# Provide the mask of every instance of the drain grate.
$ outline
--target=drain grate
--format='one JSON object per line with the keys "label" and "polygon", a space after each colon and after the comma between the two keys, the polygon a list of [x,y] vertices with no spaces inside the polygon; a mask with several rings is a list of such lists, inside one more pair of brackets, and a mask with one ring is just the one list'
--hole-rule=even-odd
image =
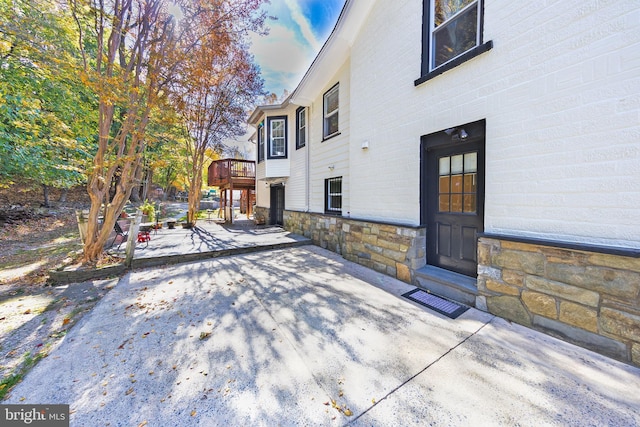
{"label": "drain grate", "polygon": [[404,297],[427,307],[452,319],[456,318],[466,311],[469,308],[426,292],[417,288],[401,295]]}

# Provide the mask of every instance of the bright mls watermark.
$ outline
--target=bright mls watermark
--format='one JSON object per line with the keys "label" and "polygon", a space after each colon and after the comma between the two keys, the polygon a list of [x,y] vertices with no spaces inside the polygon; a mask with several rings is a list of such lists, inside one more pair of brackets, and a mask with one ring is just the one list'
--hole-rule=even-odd
{"label": "bright mls watermark", "polygon": [[0,405],[0,425],[8,427],[19,426],[65,427],[69,427],[69,405],[60,404],[52,405],[9,404],[7,405]]}

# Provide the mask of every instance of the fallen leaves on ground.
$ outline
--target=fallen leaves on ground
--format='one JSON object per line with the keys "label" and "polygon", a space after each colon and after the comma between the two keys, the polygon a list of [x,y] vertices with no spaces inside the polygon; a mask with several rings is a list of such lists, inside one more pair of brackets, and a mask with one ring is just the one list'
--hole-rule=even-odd
{"label": "fallen leaves on ground", "polygon": [[[324,402],[324,405],[329,406],[327,405],[331,404],[332,408],[336,409],[339,412],[343,414],[348,417],[352,416],[353,412],[344,404],[340,406],[335,399],[330,399],[330,401]],[[339,394],[340,397],[344,396],[343,395],[342,389]]]}

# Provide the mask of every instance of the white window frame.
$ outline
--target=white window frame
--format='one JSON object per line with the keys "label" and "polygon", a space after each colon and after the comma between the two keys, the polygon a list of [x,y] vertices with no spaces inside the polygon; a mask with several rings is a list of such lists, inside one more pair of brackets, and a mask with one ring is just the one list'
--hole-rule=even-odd
{"label": "white window frame", "polygon": [[[287,121],[286,116],[279,116],[277,117],[269,117],[267,121],[269,130],[268,158],[287,158]],[[274,136],[274,124],[282,122],[282,136]],[[281,147],[282,151],[276,151],[276,140],[278,140]]]}
{"label": "white window frame", "polygon": [[[331,137],[339,134],[339,123],[338,124],[337,129],[333,132],[329,134],[329,121],[335,115],[339,122],[339,84],[337,83],[323,95],[323,139],[327,139]],[[334,95],[338,98],[335,109],[331,111],[327,111],[329,103],[328,98]]]}
{"label": "white window frame", "polygon": [[[445,65],[476,47],[480,46],[482,42],[482,0],[475,0],[454,14],[436,28],[435,25],[435,9],[437,0],[428,0],[430,9],[429,12],[429,71],[432,71]],[[454,21],[462,16],[467,11],[473,8],[477,8],[476,37],[476,41],[474,46],[459,54],[436,66],[435,64],[436,60],[436,39],[435,34],[440,31],[442,31]]]}
{"label": "white window frame", "polygon": [[266,157],[266,153],[265,128],[265,123],[263,120],[258,126],[258,162],[264,161]]}
{"label": "white window frame", "polygon": [[302,148],[306,146],[307,136],[307,119],[306,108],[302,107],[303,108],[298,109],[296,115],[297,134],[296,135],[296,149]]}

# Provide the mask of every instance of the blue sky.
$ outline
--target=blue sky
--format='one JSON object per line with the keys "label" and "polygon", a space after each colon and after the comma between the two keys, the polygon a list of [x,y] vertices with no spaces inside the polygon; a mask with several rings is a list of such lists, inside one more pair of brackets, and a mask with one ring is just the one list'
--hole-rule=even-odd
{"label": "blue sky", "polygon": [[264,8],[270,16],[276,16],[277,20],[268,20],[268,26],[270,30],[269,35],[261,37],[256,35],[252,36],[252,51],[262,71],[262,76],[265,81],[265,90],[281,96],[284,90],[293,91],[320,49],[333,28],[343,6],[345,0],[272,0]]}

